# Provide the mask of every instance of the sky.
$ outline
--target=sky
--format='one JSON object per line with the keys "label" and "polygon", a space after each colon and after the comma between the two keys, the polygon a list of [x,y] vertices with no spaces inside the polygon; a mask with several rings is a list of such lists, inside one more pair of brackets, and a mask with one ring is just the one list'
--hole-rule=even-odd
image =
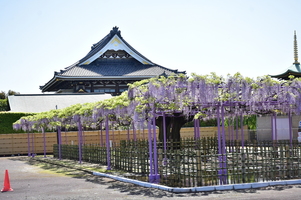
{"label": "sky", "polygon": [[112,1],[104,0],[0,0],[0,91],[14,90],[23,94],[41,94],[39,87],[43,85],[53,78],[54,72],[62,70],[84,57],[90,51],[91,46],[107,35],[114,26],[119,27],[122,37],[133,47],[143,55],[153,62],[168,68],[184,71],[189,75],[193,73],[204,75],[213,72],[219,75],[225,76],[239,72],[244,76],[253,78],[270,74],[278,74],[286,70],[294,61],[293,41],[295,29],[301,49],[301,0],[295,0],[154,0],[150,1],[136,0],[116,0]]}

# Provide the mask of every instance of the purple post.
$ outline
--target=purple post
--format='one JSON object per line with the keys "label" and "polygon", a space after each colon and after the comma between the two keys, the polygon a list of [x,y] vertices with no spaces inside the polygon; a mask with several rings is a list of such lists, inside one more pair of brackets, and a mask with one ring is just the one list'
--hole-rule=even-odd
{"label": "purple post", "polygon": [[46,138],[44,128],[42,127],[43,140],[44,148],[44,158],[46,158]]}
{"label": "purple post", "polygon": [[134,141],[137,141],[136,134],[135,126],[133,122],[133,137]]}
{"label": "purple post", "polygon": [[154,166],[155,178],[155,182],[158,183],[159,181],[160,175],[158,173],[158,165],[157,144],[156,129],[156,124],[155,119],[156,121],[155,114],[154,112],[153,121],[153,132],[154,146],[153,150],[154,154]]}
{"label": "purple post", "polygon": [[232,142],[232,137],[231,124],[232,120],[231,122],[229,117],[228,120],[228,127],[227,125],[228,133],[228,139],[230,143],[230,152],[232,152],[231,148]]}
{"label": "purple post", "polygon": [[149,159],[150,167],[149,182],[153,182],[155,178],[154,179],[153,167],[153,163],[152,148],[152,137],[151,126],[151,122],[149,119],[148,124],[148,133],[149,149]]}
{"label": "purple post", "polygon": [[273,113],[271,116],[271,129],[272,137],[272,141],[274,141],[274,126]]}
{"label": "purple post", "polygon": [[221,112],[222,128],[222,135],[221,133],[222,139],[221,145],[222,149],[222,165],[223,171],[222,180],[223,184],[227,184],[227,169],[226,158],[227,160],[226,155],[226,145],[225,141],[226,143],[225,131],[224,114],[224,107],[222,104],[221,108]]}
{"label": "purple post", "polygon": [[245,138],[244,140],[244,134],[243,121],[243,115],[240,116],[241,126],[241,144],[243,149],[244,147],[244,142]]}
{"label": "purple post", "polygon": [[130,131],[128,126],[127,131],[127,139],[129,142],[130,138]]}
{"label": "purple post", "polygon": [[163,119],[163,140],[164,156],[164,163],[166,166],[167,162],[166,153],[167,148],[166,133],[166,116],[164,111],[163,113],[163,117],[162,115]]}
{"label": "purple post", "polygon": [[34,142],[34,133],[32,133],[32,139],[31,137],[32,141],[32,157],[36,156],[35,155]]}
{"label": "purple post", "polygon": [[106,132],[106,139],[107,155],[107,170],[111,170],[111,162],[110,147],[109,132],[109,120],[107,116],[106,118],[105,126]]}
{"label": "purple post", "polygon": [[197,134],[196,125],[197,127],[196,123],[196,119],[194,119],[194,137],[195,141],[197,138]]}
{"label": "purple post", "polygon": [[82,126],[80,122],[80,118],[77,123],[78,127],[78,142],[79,158],[79,163],[82,163]]}
{"label": "purple post", "polygon": [[31,151],[31,156],[34,157],[34,134],[32,131],[31,143],[32,147],[31,145],[31,149],[32,153]]}
{"label": "purple post", "polygon": [[273,113],[274,117],[275,125],[275,131],[274,129],[275,133],[275,140],[278,141],[277,130],[277,116],[275,112]]}
{"label": "purple post", "polygon": [[100,146],[103,147],[103,136],[102,127],[102,123],[100,123]]}
{"label": "purple post", "polygon": [[[234,150],[234,120],[233,118],[229,118],[230,121],[231,119],[231,124],[229,120],[228,129],[230,144],[230,152],[233,152]],[[231,125],[232,123],[233,121],[233,125]]]}
{"label": "purple post", "polygon": [[235,133],[236,131],[234,125],[235,121],[234,120],[236,119],[233,119],[233,125],[231,131],[232,129],[232,152],[234,152],[234,148],[235,142],[234,143],[235,140],[236,135],[235,137],[236,134]]}
{"label": "purple post", "polygon": [[196,122],[198,123],[196,123],[197,127],[196,131],[197,129],[197,139],[200,139],[201,135],[200,134],[200,121],[198,118]]}
{"label": "purple post", "polygon": [[232,145],[234,143],[234,120],[232,117],[231,122],[231,124],[232,124],[233,121],[233,125],[231,125],[229,125],[229,131],[231,143]]}
{"label": "purple post", "polygon": [[30,136],[29,131],[27,131],[27,135],[28,147],[28,157],[32,156],[31,155],[30,148]]}
{"label": "purple post", "polygon": [[290,110],[289,112],[289,116],[288,114],[289,118],[289,128],[290,142],[290,147],[292,148],[293,133],[292,132],[292,115]]}
{"label": "purple post", "polygon": [[199,131],[199,119],[194,119],[194,137],[195,139],[199,139],[200,138]]}
{"label": "purple post", "polygon": [[59,127],[57,127],[58,139],[58,144],[59,156],[59,160],[61,160],[61,128]]}
{"label": "purple post", "polygon": [[223,180],[222,176],[223,172],[222,168],[223,166],[222,161],[223,163],[222,152],[222,144],[221,140],[222,140],[221,136],[220,123],[220,107],[218,104],[217,109],[217,120],[218,136],[218,151],[219,157],[218,155],[219,161],[219,167],[220,169],[218,171],[220,182],[220,184],[224,184],[223,183],[222,179]]}
{"label": "purple post", "polygon": [[235,119],[237,120],[235,120],[236,122],[236,140],[238,140],[238,118],[237,115]]}
{"label": "purple post", "polygon": [[221,154],[221,138],[220,123],[220,112],[219,114],[220,110],[219,106],[217,106],[217,127],[218,131],[217,129],[218,133],[218,154]]}

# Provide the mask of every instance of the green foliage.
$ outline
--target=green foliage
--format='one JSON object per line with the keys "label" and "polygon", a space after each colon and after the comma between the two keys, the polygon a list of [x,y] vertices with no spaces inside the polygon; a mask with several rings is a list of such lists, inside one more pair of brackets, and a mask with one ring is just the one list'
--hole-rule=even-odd
{"label": "green foliage", "polygon": [[[248,116],[244,116],[243,119],[243,126],[248,126],[248,129],[253,130],[257,129],[256,128],[256,119],[257,121],[256,115],[252,115]],[[230,125],[236,127],[236,120],[239,120],[237,121],[237,125],[240,129],[241,126],[241,123],[240,118],[235,118],[229,119],[228,117],[225,121],[225,126],[229,126]]]}
{"label": "green foliage", "polygon": [[30,113],[16,113],[4,112],[0,112],[0,134],[18,133],[22,133],[25,131],[17,130],[13,130],[12,124],[17,120],[24,116],[29,116],[34,114]]}
{"label": "green foliage", "polygon": [[8,96],[11,95],[19,94],[19,93],[12,90],[10,90],[6,93],[3,91],[0,92],[0,112],[3,111],[9,111],[10,109],[9,103],[8,100]]}
{"label": "green foliage", "polygon": [[245,116],[244,119],[244,125],[247,125],[248,127],[248,129],[254,130],[258,127],[256,125],[257,117],[256,115],[253,115],[249,116]]}
{"label": "green foliage", "polygon": [[127,91],[126,91],[121,94],[121,95],[113,97],[109,99],[107,99],[100,101],[95,104],[91,105],[92,106],[91,109],[96,105],[96,108],[102,108],[110,110],[116,109],[118,107],[125,107],[129,106],[130,102]]}
{"label": "green foliage", "polygon": [[6,97],[6,93],[3,91],[1,91],[0,94],[0,99],[5,99]]}
{"label": "green foliage", "polygon": [[[210,119],[208,120],[200,120],[200,127],[213,127],[217,126],[217,120],[215,119]],[[187,122],[183,127],[194,127],[194,121],[189,121],[191,122]]]}
{"label": "green foliage", "polygon": [[10,110],[8,102],[8,101],[7,97],[6,99],[0,99],[0,111],[9,111]]}
{"label": "green foliage", "polygon": [[[248,126],[248,129],[253,130],[257,129],[256,128],[256,115],[253,115],[249,116],[244,116],[243,121],[243,125],[246,126],[244,125]],[[211,119],[207,120],[200,120],[200,127],[212,127],[217,126],[217,119]],[[230,120],[229,122],[229,119],[226,119],[225,122],[225,126],[231,125],[232,126],[236,127],[236,121]],[[192,121],[185,124],[184,127],[194,127],[194,121]],[[239,129],[241,127],[240,120],[239,118],[238,120],[238,125]]]}

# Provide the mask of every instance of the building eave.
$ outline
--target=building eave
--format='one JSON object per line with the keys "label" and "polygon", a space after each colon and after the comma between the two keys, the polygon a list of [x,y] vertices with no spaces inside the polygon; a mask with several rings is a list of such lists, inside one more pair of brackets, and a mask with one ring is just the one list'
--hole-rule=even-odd
{"label": "building eave", "polygon": [[143,79],[151,78],[155,76],[102,76],[86,77],[77,77],[71,76],[73,77],[61,76],[57,76],[55,77],[59,80],[96,80],[94,79],[100,80],[115,79],[126,80],[133,79],[137,79],[137,80],[142,78]]}
{"label": "building eave", "polygon": [[42,92],[46,92],[48,88],[50,88],[53,84],[54,86],[55,80],[57,80],[56,76],[53,77],[53,78],[44,85],[42,86],[40,86],[40,90],[42,90]]}
{"label": "building eave", "polygon": [[56,82],[63,81],[73,80],[77,81],[81,81],[100,80],[133,80],[138,81],[144,79],[148,79],[153,77],[155,76],[104,76],[86,77],[77,77],[59,76],[54,76],[52,79],[43,86],[39,86],[42,91],[43,92],[47,92],[51,87],[55,85]]}

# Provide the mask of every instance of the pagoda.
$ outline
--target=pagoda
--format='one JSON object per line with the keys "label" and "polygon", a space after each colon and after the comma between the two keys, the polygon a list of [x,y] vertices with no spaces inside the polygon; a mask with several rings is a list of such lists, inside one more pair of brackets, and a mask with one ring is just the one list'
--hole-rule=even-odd
{"label": "pagoda", "polygon": [[291,75],[295,77],[295,78],[300,77],[301,77],[301,73],[300,64],[298,60],[298,51],[297,40],[296,31],[294,31],[294,61],[293,65],[288,68],[288,69],[281,73],[277,75],[270,75],[271,77],[280,79],[285,80],[289,80]]}
{"label": "pagoda", "polygon": [[121,94],[124,91],[128,89],[128,83],[132,83],[137,81],[163,75],[164,76],[176,75],[181,73],[185,74],[185,71],[181,71],[169,69],[154,63],[148,59],[136,50],[124,40],[118,27],[114,26],[110,33],[98,42],[92,45],[91,49],[87,55],[72,65],[58,72],[54,72],[53,78],[40,88],[42,92],[69,93],[91,93],[110,94],[114,96]]}

